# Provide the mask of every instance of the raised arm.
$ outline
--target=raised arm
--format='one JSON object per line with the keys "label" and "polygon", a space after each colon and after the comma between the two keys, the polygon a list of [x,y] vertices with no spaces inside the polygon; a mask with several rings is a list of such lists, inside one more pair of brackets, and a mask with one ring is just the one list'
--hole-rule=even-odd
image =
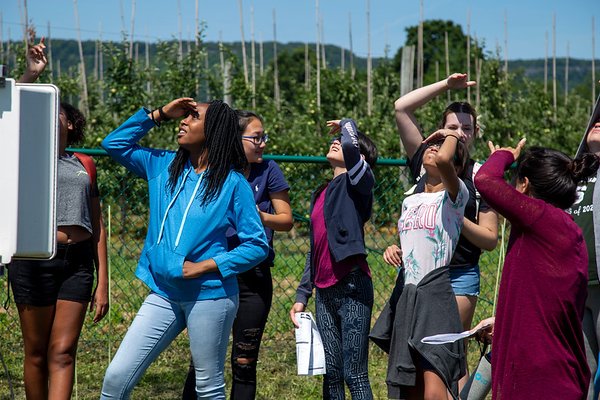
{"label": "raised arm", "polygon": [[172,119],[182,117],[185,113],[194,111],[196,103],[190,98],[180,98],[173,101],[164,106],[162,114],[157,110],[149,111],[144,108],[141,109],[107,136],[101,143],[102,146],[112,158],[137,175],[145,179],[149,179],[148,172],[149,160],[164,153],[162,150],[144,148],[137,143],[155,126],[165,117]]}
{"label": "raised arm", "polygon": [[460,184],[454,164],[454,158],[460,138],[456,132],[448,130],[440,130],[430,136],[432,138],[442,136],[444,137],[444,141],[438,151],[436,158],[436,165],[440,173],[440,176],[445,189],[453,202],[455,201],[460,188]]}
{"label": "raised arm", "polygon": [[406,151],[408,157],[412,158],[421,144],[423,140],[420,127],[414,114],[416,110],[439,95],[444,93],[448,90],[455,89],[463,89],[467,87],[476,85],[476,81],[468,81],[466,74],[455,73],[451,75],[446,79],[440,81],[414,90],[399,98],[395,102],[395,117],[398,130],[402,144]]}
{"label": "raised arm", "polygon": [[[515,160],[514,149],[498,149],[490,156],[486,162],[480,169],[475,178],[475,184],[482,196],[491,207],[510,221],[512,225],[530,226],[536,222],[543,211],[543,201],[529,196],[518,191],[512,186],[504,180],[504,172]],[[523,147],[525,141],[521,141],[517,147],[518,151]]]}
{"label": "raised arm", "polygon": [[358,130],[355,122],[351,119],[346,118],[340,121],[336,120],[328,121],[328,126],[332,127],[331,133],[340,130],[341,134],[340,141],[346,168],[350,181],[352,187],[359,192],[365,194],[371,194],[375,181],[371,168],[360,151],[358,139]]}
{"label": "raised arm", "polygon": [[19,78],[18,83],[34,83],[45,69],[47,65],[48,61],[44,52],[45,46],[44,42],[45,38],[43,36],[38,44],[28,47],[26,58],[26,62],[27,64],[26,69],[22,76]]}

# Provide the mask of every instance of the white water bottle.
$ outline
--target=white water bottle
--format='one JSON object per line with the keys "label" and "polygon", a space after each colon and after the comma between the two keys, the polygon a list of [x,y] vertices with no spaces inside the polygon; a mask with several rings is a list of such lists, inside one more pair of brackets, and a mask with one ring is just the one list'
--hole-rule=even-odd
{"label": "white water bottle", "polygon": [[491,389],[491,351],[482,357],[476,369],[472,374],[460,393],[460,399],[465,400],[484,400],[490,391]]}

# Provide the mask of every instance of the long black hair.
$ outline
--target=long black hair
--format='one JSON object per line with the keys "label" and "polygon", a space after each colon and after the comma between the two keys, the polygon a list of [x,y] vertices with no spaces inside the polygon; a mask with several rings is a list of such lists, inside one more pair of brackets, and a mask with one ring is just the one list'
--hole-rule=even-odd
{"label": "long black hair", "polygon": [[[247,164],[246,158],[238,131],[238,118],[235,113],[227,104],[220,100],[212,100],[207,108],[204,120],[204,133],[206,138],[203,147],[207,154],[207,168],[204,178],[205,183],[201,201],[203,206],[218,196],[224,183],[231,169],[243,171]],[[168,186],[173,193],[178,179],[181,175],[189,158],[189,152],[180,147],[169,167],[169,177]]]}
{"label": "long black hair", "polygon": [[515,175],[522,181],[527,176],[533,196],[562,209],[570,207],[576,201],[576,189],[578,183],[596,173],[600,165],[600,160],[596,155],[588,153],[574,160],[567,155],[559,151],[541,147],[531,147],[522,153],[519,157]]}

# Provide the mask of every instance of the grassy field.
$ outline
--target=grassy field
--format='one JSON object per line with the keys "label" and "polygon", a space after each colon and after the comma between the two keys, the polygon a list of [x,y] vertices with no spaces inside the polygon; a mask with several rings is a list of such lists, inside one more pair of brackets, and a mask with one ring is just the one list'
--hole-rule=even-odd
{"label": "grassy field", "polygon": [[[274,293],[273,304],[266,330],[259,363],[258,399],[321,399],[321,377],[297,377],[294,335],[288,312],[293,300],[296,286],[303,268],[307,241],[291,237],[276,241],[277,260],[273,271]],[[98,399],[104,372],[121,339],[147,292],[143,284],[135,278],[133,272],[135,268],[139,246],[123,246],[122,241],[116,241],[111,246],[111,293],[112,297],[110,314],[101,323],[94,325],[88,320],[84,328],[80,342],[74,399]],[[188,337],[183,333],[159,358],[149,369],[132,395],[132,399],[176,399],[180,397],[189,362]],[[22,345],[16,308],[12,303],[7,309],[0,308],[0,351],[7,366],[16,399],[25,398],[22,377]],[[380,233],[367,236],[367,244],[370,250],[369,261],[373,274],[375,301],[373,320],[377,317],[391,291],[395,276],[395,270],[383,264],[380,253],[394,239],[393,235]],[[498,251],[482,255],[482,293],[474,321],[491,315]],[[386,398],[385,378],[387,365],[387,355],[374,346],[370,348],[370,378],[376,400]],[[3,369],[0,373],[0,399],[10,399],[9,379]],[[478,361],[477,345],[472,345],[468,362],[472,367]],[[0,299],[7,299],[6,280],[4,276],[0,281]],[[228,389],[231,377],[227,366]],[[134,248],[128,254],[125,248]],[[314,310],[312,301],[308,310]]]}

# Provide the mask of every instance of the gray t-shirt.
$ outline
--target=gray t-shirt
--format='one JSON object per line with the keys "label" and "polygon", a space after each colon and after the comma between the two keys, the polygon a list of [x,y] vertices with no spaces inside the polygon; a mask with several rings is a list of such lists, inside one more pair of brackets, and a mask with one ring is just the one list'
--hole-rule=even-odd
{"label": "gray t-shirt", "polygon": [[90,178],[85,168],[75,155],[68,155],[59,157],[58,164],[58,172],[57,225],[59,226],[74,225],[82,227],[91,233],[93,233],[91,221],[91,205],[90,200],[92,196],[97,196],[97,190],[91,187]]}

